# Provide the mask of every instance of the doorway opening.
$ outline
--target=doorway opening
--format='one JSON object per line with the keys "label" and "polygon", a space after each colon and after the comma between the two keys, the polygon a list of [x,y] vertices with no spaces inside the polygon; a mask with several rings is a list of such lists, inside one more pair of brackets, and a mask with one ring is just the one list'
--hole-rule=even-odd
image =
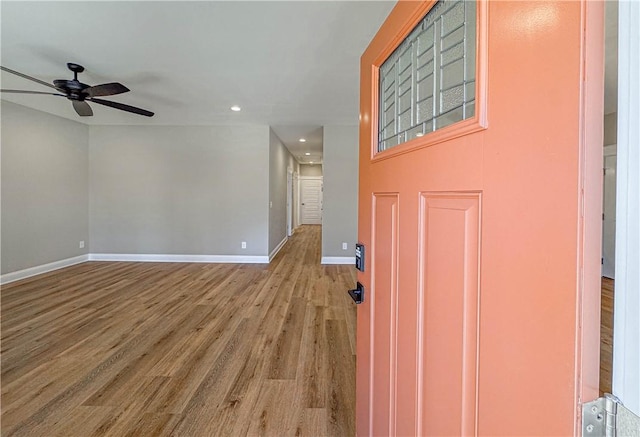
{"label": "doorway opening", "polygon": [[616,181],[617,147],[617,115],[618,33],[618,1],[608,1],[605,7],[605,92],[603,156],[603,182],[602,271],[600,341],[600,396],[612,392],[613,336],[613,323],[615,276]]}

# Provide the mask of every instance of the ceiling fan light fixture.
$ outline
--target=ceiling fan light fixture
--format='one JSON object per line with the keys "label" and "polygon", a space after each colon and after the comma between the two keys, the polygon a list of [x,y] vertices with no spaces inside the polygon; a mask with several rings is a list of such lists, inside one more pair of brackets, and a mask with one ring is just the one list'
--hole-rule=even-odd
{"label": "ceiling fan light fixture", "polygon": [[231,110],[235,112],[237,112],[241,111],[241,107],[237,105],[234,105],[230,107]]}
{"label": "ceiling fan light fixture", "polygon": [[311,154],[308,152],[305,153],[306,156],[310,156]]}
{"label": "ceiling fan light fixture", "polygon": [[300,138],[299,141],[300,142],[304,143],[305,141],[306,143],[306,139],[304,138]]}

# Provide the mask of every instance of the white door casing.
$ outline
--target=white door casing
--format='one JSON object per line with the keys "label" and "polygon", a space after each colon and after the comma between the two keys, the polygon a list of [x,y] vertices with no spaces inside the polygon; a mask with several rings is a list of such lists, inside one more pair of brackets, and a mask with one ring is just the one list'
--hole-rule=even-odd
{"label": "white door casing", "polygon": [[616,231],[614,323],[613,358],[613,394],[617,396],[628,409],[640,416],[640,319],[638,315],[640,311],[640,146],[640,99],[640,83],[637,79],[640,75],[640,28],[637,24],[640,20],[640,1],[620,1],[618,17],[619,26],[618,43],[618,100],[617,155]]}
{"label": "white door casing", "polygon": [[293,199],[293,229],[296,229],[300,224],[300,181],[298,172],[294,172],[293,175],[293,195],[292,193]]}
{"label": "white door casing", "polygon": [[287,218],[286,221],[286,234],[289,238],[293,233],[293,170],[288,168],[287,177],[287,186],[286,209]]}

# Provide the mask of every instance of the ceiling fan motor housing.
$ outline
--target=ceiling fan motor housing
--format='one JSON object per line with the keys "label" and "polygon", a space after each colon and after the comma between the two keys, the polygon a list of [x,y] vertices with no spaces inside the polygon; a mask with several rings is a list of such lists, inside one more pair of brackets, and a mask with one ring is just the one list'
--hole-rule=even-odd
{"label": "ceiling fan motor housing", "polygon": [[84,84],[75,79],[73,80],[65,80],[61,79],[59,80],[54,80],[53,82],[55,87],[66,94],[69,99],[74,100],[84,100],[88,95],[82,92],[87,88],[89,88],[89,85]]}
{"label": "ceiling fan motor housing", "polygon": [[84,101],[88,94],[82,92],[90,86],[77,81],[77,75],[85,70],[83,66],[73,63],[67,63],[67,68],[74,73],[74,79],[70,80],[66,80],[62,79],[53,81],[55,87],[66,94],[68,99],[73,100]]}

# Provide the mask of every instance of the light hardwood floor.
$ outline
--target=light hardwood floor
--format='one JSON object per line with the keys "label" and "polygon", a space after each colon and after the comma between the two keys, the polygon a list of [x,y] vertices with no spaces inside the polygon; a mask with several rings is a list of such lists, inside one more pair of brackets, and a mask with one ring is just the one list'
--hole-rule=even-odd
{"label": "light hardwood floor", "polygon": [[613,351],[612,347],[613,335],[613,315],[614,293],[614,280],[603,277],[601,291],[601,329],[600,352],[600,395],[612,392],[612,371]]}
{"label": "light hardwood floor", "polygon": [[71,436],[239,436],[246,435],[353,436],[355,432],[355,307],[345,291],[355,285],[355,270],[349,266],[320,266],[320,226],[305,226],[299,229],[270,265],[252,265],[169,263],[85,263],[2,287],[2,371],[2,436]]}

